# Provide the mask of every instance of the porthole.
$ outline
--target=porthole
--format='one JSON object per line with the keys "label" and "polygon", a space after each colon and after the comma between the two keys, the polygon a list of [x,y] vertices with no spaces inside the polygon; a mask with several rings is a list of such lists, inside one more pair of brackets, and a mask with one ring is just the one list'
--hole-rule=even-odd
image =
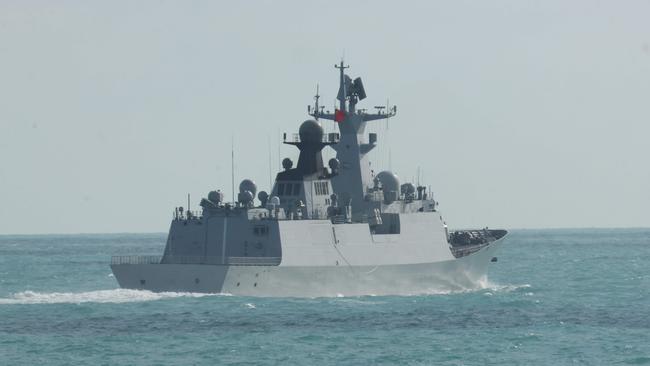
{"label": "porthole", "polygon": [[141,285],[145,285],[146,284],[146,280],[142,279],[141,278],[140,283]]}
{"label": "porthole", "polygon": [[257,287],[257,283],[254,283],[254,287]]}
{"label": "porthole", "polygon": [[195,278],[195,282],[194,280],[195,284],[199,284],[200,280],[199,278]]}
{"label": "porthole", "polygon": [[240,282],[239,281],[236,285],[238,288],[240,286]]}

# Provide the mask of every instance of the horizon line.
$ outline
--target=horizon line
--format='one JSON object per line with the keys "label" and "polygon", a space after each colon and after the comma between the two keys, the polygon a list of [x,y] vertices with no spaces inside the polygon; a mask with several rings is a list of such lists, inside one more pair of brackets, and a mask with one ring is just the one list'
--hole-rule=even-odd
{"label": "horizon line", "polygon": [[[157,232],[151,232],[144,231],[140,232],[81,232],[73,233],[69,232],[51,233],[0,233],[0,237],[7,236],[71,236],[94,235],[140,235],[167,234],[168,232],[159,231]],[[609,230],[642,229],[650,229],[650,226],[640,226],[618,227],[586,227],[524,227],[504,229],[510,231],[543,230],[585,230],[589,229],[596,230]],[[450,231],[461,230],[480,230],[484,228],[460,228]]]}

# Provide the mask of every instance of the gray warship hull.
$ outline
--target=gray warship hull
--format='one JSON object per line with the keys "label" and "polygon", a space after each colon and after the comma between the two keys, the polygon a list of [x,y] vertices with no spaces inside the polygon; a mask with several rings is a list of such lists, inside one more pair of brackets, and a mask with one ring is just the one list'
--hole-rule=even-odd
{"label": "gray warship hull", "polygon": [[147,290],[157,292],[188,292],[219,293],[245,296],[268,297],[320,297],[380,295],[408,295],[440,293],[478,289],[486,287],[488,269],[502,241],[500,239],[467,256],[460,258],[431,263],[394,264],[357,266],[353,265],[315,266],[291,266],[199,264],[115,264],[111,265],[115,277],[122,288]]}
{"label": "gray warship hull", "polygon": [[[237,211],[232,211],[230,216],[219,217],[206,224],[198,220],[175,221],[171,227],[165,256],[138,256],[114,257],[111,266],[120,287],[153,291],[221,293],[249,296],[305,297],[379,295],[406,295],[476,289],[485,285],[489,265],[505,235],[505,231],[498,231],[480,243],[459,246],[455,257],[443,222],[436,212],[403,215],[400,224],[402,234],[375,235],[369,229],[368,224],[358,223],[333,224],[328,220],[254,220],[250,223],[237,217]],[[178,238],[209,236],[209,232],[223,227],[230,227],[234,230],[223,230],[210,247],[197,247],[193,253],[204,253],[207,255],[169,255],[174,249],[173,239]],[[244,232],[253,233],[247,227],[268,227],[264,244],[258,252],[243,252],[238,239],[253,243],[255,236],[242,236]]]}

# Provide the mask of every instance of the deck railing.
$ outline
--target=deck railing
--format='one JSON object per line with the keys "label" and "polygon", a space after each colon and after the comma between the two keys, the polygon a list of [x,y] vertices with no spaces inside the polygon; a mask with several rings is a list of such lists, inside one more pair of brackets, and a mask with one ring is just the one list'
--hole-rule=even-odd
{"label": "deck railing", "polygon": [[281,261],[281,257],[227,257],[225,258],[218,256],[134,256],[114,256],[110,259],[112,265],[154,264],[204,264],[221,265],[246,266],[275,266],[279,265]]}
{"label": "deck railing", "polygon": [[[325,133],[321,138],[321,142],[326,143],[337,143],[340,141],[340,137],[339,133]],[[295,143],[300,143],[301,141],[300,135],[299,133],[295,133],[289,134],[285,133],[284,136],[284,142]]]}
{"label": "deck railing", "polygon": [[113,256],[111,259],[111,265],[134,264],[158,264],[161,262],[162,256],[139,256],[133,255],[135,256]]}

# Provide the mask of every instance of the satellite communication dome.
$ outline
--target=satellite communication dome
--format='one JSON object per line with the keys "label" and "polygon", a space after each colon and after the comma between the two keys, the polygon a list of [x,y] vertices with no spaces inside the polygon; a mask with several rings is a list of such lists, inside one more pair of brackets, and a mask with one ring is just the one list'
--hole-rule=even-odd
{"label": "satellite communication dome", "polygon": [[383,171],[378,173],[376,177],[382,184],[382,188],[384,192],[388,192],[392,191],[399,192],[400,185],[399,178],[395,174],[390,171]]}
{"label": "satellite communication dome", "polygon": [[268,200],[269,196],[267,192],[265,191],[260,191],[258,194],[258,199],[263,202],[266,202]]}
{"label": "satellite communication dome", "polygon": [[253,202],[254,196],[252,192],[248,190],[246,190],[244,191],[239,193],[238,197],[238,201],[247,204]]}
{"label": "satellite communication dome", "polygon": [[242,193],[246,191],[250,191],[254,197],[257,192],[257,186],[252,180],[248,179],[243,179],[245,180],[242,180],[239,186],[239,190],[241,194]]}
{"label": "satellite communication dome", "polygon": [[290,158],[286,158],[282,160],[282,165],[285,170],[288,170],[292,168],[293,166],[293,162]]}
{"label": "satellite communication dome", "polygon": [[280,205],[280,201],[279,197],[275,196],[272,196],[269,201],[270,206],[271,205],[278,206]]}
{"label": "satellite communication dome", "polygon": [[301,125],[299,129],[299,135],[302,142],[321,142],[324,134],[324,130],[320,124],[314,120],[305,120]]}
{"label": "satellite communication dome", "polygon": [[210,191],[208,195],[208,200],[214,203],[219,203],[223,201],[223,195],[221,192],[215,191]]}
{"label": "satellite communication dome", "polygon": [[406,183],[401,185],[401,193],[406,195],[407,194],[414,194],[416,189],[413,183]]}

